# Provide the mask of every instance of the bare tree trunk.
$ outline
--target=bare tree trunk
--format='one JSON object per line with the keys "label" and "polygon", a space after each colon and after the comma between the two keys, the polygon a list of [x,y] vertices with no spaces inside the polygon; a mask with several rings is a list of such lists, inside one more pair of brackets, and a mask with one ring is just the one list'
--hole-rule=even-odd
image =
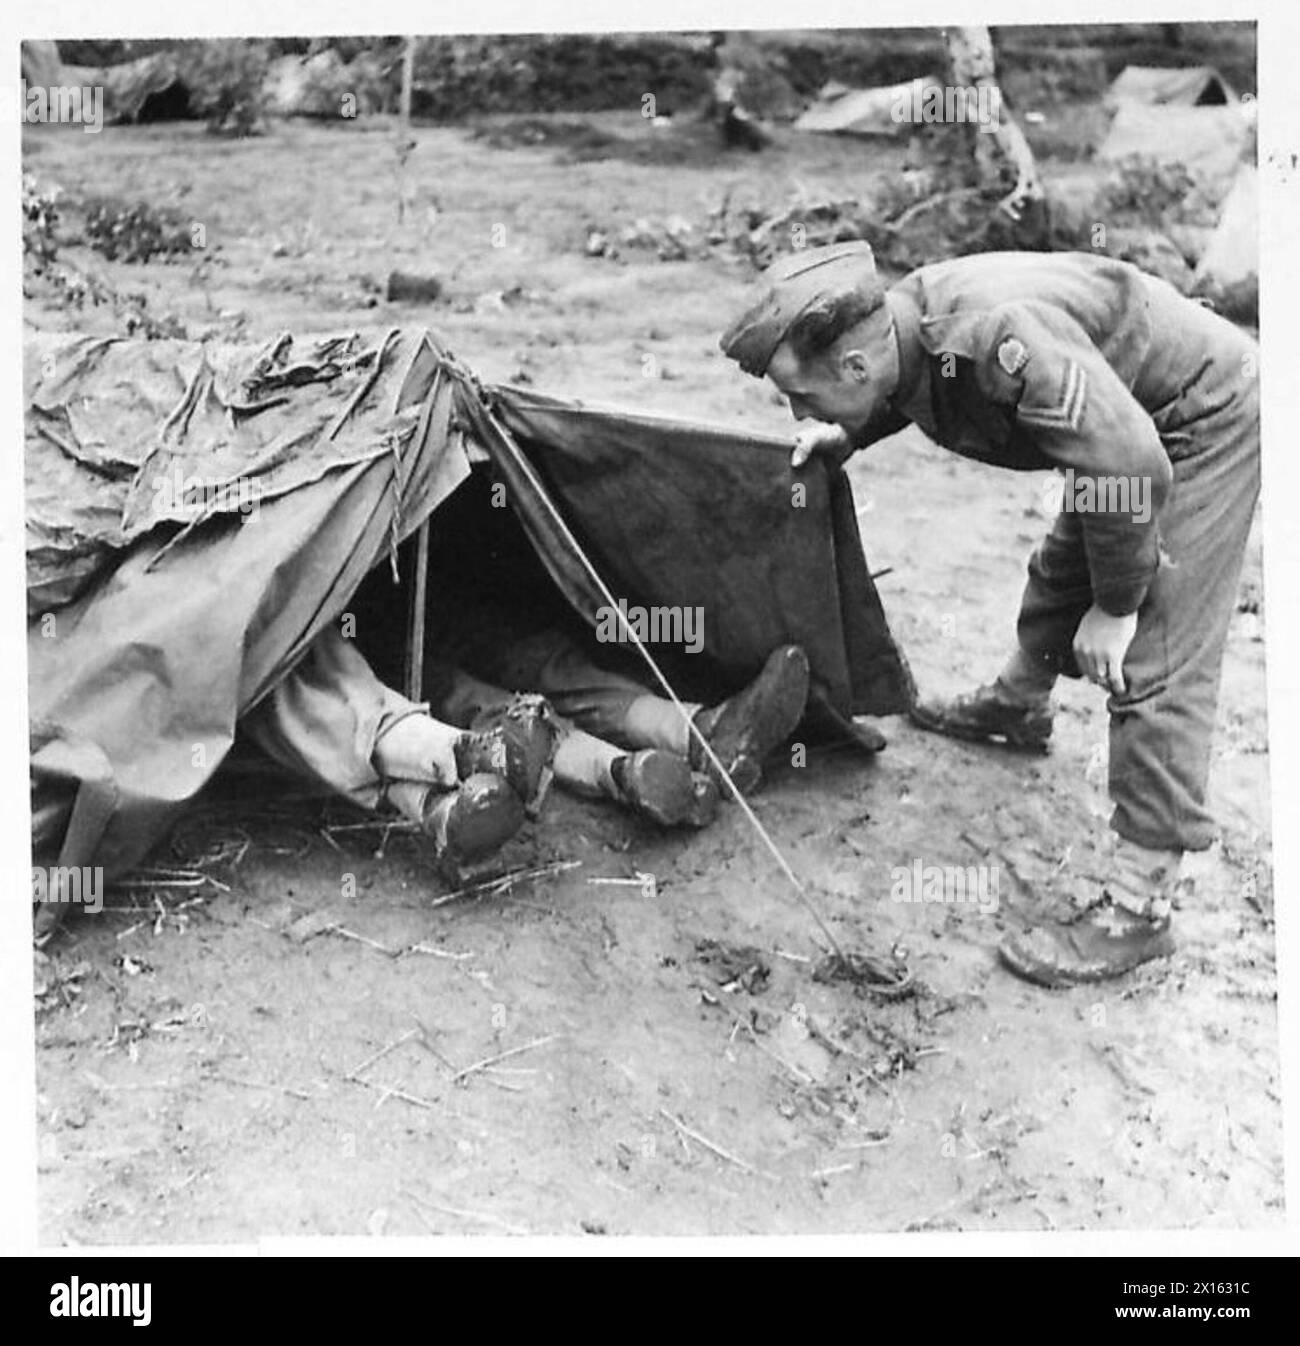
{"label": "bare tree trunk", "polygon": [[992,41],[988,26],[946,28],[944,36],[948,59],[948,83],[955,89],[968,91],[969,107],[991,108],[994,113],[988,125],[964,124],[980,185],[1000,185],[1006,176],[1015,175],[1011,191],[998,203],[1012,221],[1019,221],[1026,208],[1044,201],[1044,191],[1031,150],[1019,126],[1007,110],[997,82]]}
{"label": "bare tree trunk", "polygon": [[419,39],[409,35],[405,40],[402,65],[400,104],[400,117],[408,127],[411,121],[413,88],[415,61]]}

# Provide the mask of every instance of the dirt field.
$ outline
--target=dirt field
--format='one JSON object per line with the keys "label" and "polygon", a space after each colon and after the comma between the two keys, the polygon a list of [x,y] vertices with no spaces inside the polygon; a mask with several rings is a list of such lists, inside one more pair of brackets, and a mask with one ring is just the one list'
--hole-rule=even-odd
{"label": "dirt field", "polygon": [[[1258,612],[1241,612],[1228,646],[1213,781],[1225,842],[1199,861],[1195,893],[1178,916],[1179,954],[1099,991],[1039,992],[1001,971],[992,952],[1003,923],[1087,872],[1105,804],[1105,711],[1095,688],[1064,686],[1054,754],[1038,760],[952,743],[888,719],[884,754],[812,753],[805,768],[776,765],[754,806],[846,945],[908,963],[917,993],[893,1003],[815,978],[817,933],[734,806],[703,835],[659,836],[614,810],[556,795],[511,848],[516,861],[582,863],[501,897],[433,905],[443,891],[413,839],[367,832],[321,835],[340,807],[229,782],[186,817],[161,865],[245,849],[240,863],[210,867],[224,888],[118,891],[107,915],[74,923],[36,967],[42,1243],[241,1241],[272,1234],[779,1233],[915,1229],[1274,1228],[1283,1218],[1263,629]],[[699,226],[730,185],[781,201],[795,186],[845,196],[902,151],[786,135],[770,155],[730,158],[701,143],[699,127],[654,132],[632,115],[600,118],[610,157],[579,162],[550,145],[499,150],[454,129],[420,129],[401,181],[391,129],[286,125],[263,139],[222,143],[189,126],[81,133],[27,127],[26,166],[58,183],[176,204],[203,224],[220,262],[127,265],[66,253],[200,334],[429,324],[489,380],[527,377],[543,389],[777,431],[792,424],[777,398],[721,359],[716,333],[743,296],[751,273],[738,259],[664,262],[641,250],[614,260],[584,254],[587,231],[679,214]],[[951,690],[992,673],[1009,647],[1026,557],[1047,526],[1040,480],[965,463],[908,432],[851,465],[869,562],[922,689]],[[891,904],[890,869],[912,863],[1000,865],[1001,910]],[[442,273],[449,296],[426,307],[385,303],[382,280],[393,267]],[[38,301],[26,309],[33,326],[114,330],[106,311],[68,312]],[[386,950],[334,933],[299,942],[290,924],[318,912]],[[653,873],[658,892],[591,881]],[[356,897],[341,897],[340,873],[357,875]],[[1256,547],[1245,586],[1262,590]],[[489,1070],[459,1071],[524,1046]]]}

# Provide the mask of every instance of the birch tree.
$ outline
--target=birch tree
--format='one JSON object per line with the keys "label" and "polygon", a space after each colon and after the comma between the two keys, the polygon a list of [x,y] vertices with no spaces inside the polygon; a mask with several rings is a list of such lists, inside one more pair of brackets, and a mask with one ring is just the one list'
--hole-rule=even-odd
{"label": "birch tree", "polygon": [[968,26],[945,29],[944,37],[948,66],[948,82],[953,89],[966,90],[970,106],[991,106],[997,110],[990,129],[968,120],[963,125],[979,186],[996,190],[1010,183],[1011,189],[999,200],[998,207],[1017,223],[1028,208],[1044,202],[1045,195],[1034,157],[1021,129],[1007,109],[997,79],[992,39],[988,26]]}

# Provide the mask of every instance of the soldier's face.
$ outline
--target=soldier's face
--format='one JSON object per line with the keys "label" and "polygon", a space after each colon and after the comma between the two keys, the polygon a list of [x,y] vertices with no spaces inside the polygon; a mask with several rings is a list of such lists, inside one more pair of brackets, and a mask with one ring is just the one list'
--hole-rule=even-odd
{"label": "soldier's face", "polygon": [[897,386],[899,373],[897,345],[890,325],[881,333],[862,338],[851,334],[826,356],[809,364],[801,364],[788,342],[781,343],[769,364],[767,374],[786,399],[796,420],[814,419],[838,425],[851,434],[861,431],[880,415]]}

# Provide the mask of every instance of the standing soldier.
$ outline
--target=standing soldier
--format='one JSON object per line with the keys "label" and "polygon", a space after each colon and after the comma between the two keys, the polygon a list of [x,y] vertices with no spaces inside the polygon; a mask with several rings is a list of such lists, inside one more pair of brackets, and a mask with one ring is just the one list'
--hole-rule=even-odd
{"label": "standing soldier", "polygon": [[1113,856],[1106,881],[1093,884],[1070,919],[1043,920],[1004,939],[999,952],[1013,971],[1040,984],[1058,986],[1110,978],[1173,950],[1169,915],[1183,852],[1208,848],[1214,837],[1205,797],[1221,663],[1259,488],[1258,347],[1235,327],[1166,284],[1124,263],[1089,254],[984,253],[923,267],[886,290],[866,243],[810,249],[771,267],[768,292],[722,338],[722,350],[749,374],[771,377],[797,417],[825,423],[799,434],[792,462],[799,467],[816,451],[841,459],[910,423],[960,455],[1018,470],[1064,469],[1073,488],[1052,529],[1032,558],[1018,622],[1018,648],[992,683],[950,701],[920,702],[912,716],[922,727],[961,738],[1045,751],[1052,726],[1051,692],[1057,676],[1086,677],[1109,692]]}

